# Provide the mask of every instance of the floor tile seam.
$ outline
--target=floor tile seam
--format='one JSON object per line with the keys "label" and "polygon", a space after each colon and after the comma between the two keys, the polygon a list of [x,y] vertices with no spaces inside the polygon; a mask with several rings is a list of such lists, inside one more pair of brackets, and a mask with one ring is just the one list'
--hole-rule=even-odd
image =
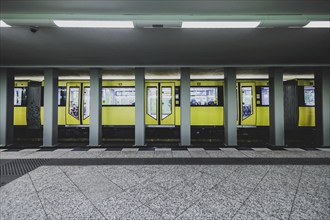
{"label": "floor tile seam", "polygon": [[[241,205],[236,211],[232,217],[231,220],[236,216],[240,209],[244,206],[246,202],[255,191],[262,181],[266,176],[270,170],[270,167],[269,167],[262,178],[261,179],[256,185],[246,198],[241,204]],[[265,214],[268,214],[266,213],[262,212]]]}
{"label": "floor tile seam", "polygon": [[197,204],[203,199],[203,195],[202,194],[201,198],[198,199],[191,204],[181,212],[177,214],[173,220],[177,219],[179,217],[190,208]]}
{"label": "floor tile seam", "polygon": [[297,185],[295,194],[293,199],[292,202],[289,215],[288,219],[290,220],[291,218],[292,213],[293,211],[294,205],[298,192],[300,184],[303,171],[305,166],[302,166],[302,169],[301,169],[299,178],[298,183]]}
{"label": "floor tile seam", "polygon": [[[117,186],[117,187],[123,191],[126,191],[124,189],[110,179],[99,170],[99,168],[97,168],[97,171],[95,172],[97,172],[107,179],[108,181]],[[107,198],[113,197],[111,196]]]}
{"label": "floor tile seam", "polygon": [[35,191],[35,193],[37,196],[40,203],[45,214],[47,220],[49,220],[49,218],[48,214],[45,209],[44,205],[42,201],[36,188],[31,176],[30,177],[30,173],[27,173],[31,182],[32,185]]}
{"label": "floor tile seam", "polygon": [[[224,181],[230,177],[234,172],[240,168],[240,166],[239,166],[231,172],[226,176],[222,178],[214,177],[220,180],[214,185],[214,186],[209,189],[210,190],[214,189],[214,188],[218,187],[221,181]],[[215,177],[213,176],[209,174],[210,176]]]}
{"label": "floor tile seam", "polygon": [[60,168],[59,168],[69,180],[76,188],[77,186],[78,192],[80,192],[85,198],[85,199],[89,201],[92,205],[101,215],[102,217],[103,215],[104,219],[109,219],[104,216],[104,215],[96,206],[85,194],[78,186],[67,174],[67,173]]}
{"label": "floor tile seam", "polygon": [[321,174],[316,174],[312,172],[306,171],[305,170],[305,174],[311,176],[320,177],[328,179],[330,182],[330,176],[328,177],[329,176],[324,176]]}
{"label": "floor tile seam", "polygon": [[[248,158],[255,158],[248,155],[241,151],[238,151],[247,157]],[[253,151],[251,152],[255,152],[257,151]]]}
{"label": "floor tile seam", "polygon": [[140,201],[138,201],[142,204],[137,206],[137,207],[130,211],[121,215],[120,217],[119,215],[119,219],[121,219],[127,215],[142,207],[142,206],[145,207],[151,211],[157,214],[158,214],[158,213],[154,211],[146,205],[144,204]]}

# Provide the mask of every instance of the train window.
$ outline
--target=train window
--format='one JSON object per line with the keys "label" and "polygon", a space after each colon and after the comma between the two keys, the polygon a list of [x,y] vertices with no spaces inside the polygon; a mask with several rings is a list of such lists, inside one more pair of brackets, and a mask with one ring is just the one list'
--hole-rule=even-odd
{"label": "train window", "polygon": [[304,86],[304,100],[305,106],[314,106],[315,104],[315,91],[313,86]]}
{"label": "train window", "polygon": [[269,87],[261,87],[261,105],[264,106],[269,106]]}
{"label": "train window", "polygon": [[114,87],[111,87],[107,88],[103,88],[102,91],[102,104],[105,105],[134,105],[135,103],[135,88],[133,87],[117,87],[119,88]]}
{"label": "train window", "polygon": [[58,90],[58,106],[65,106],[66,104],[66,87],[59,87]]}
{"label": "train window", "polygon": [[26,106],[27,104],[27,89],[25,88],[14,88],[14,106]]}
{"label": "train window", "polygon": [[252,87],[250,86],[246,86],[248,87],[242,87],[242,118],[243,120],[247,118],[253,114],[253,102]]}
{"label": "train window", "polygon": [[79,87],[70,87],[69,96],[69,114],[74,117],[74,118],[79,119]]}
{"label": "train window", "polygon": [[162,105],[162,120],[171,114],[172,114],[172,88],[170,87],[162,87]]}
{"label": "train window", "polygon": [[84,112],[84,119],[88,118],[90,115],[90,88],[88,87],[84,87],[84,104],[83,108]]}
{"label": "train window", "polygon": [[213,106],[218,105],[218,88],[216,87],[191,87],[190,90],[190,102],[191,106]]}
{"label": "train window", "polygon": [[158,90],[157,92],[157,87],[147,87],[147,114],[151,116],[152,118],[157,119],[157,100],[158,94],[157,96]]}

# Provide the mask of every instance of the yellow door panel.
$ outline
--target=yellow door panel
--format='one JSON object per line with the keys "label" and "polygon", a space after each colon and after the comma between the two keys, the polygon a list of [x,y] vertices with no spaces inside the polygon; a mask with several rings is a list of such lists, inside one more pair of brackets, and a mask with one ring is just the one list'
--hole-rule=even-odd
{"label": "yellow door panel", "polygon": [[146,125],[175,125],[175,103],[174,94],[175,82],[146,82],[145,91],[146,103],[145,101],[146,113],[145,121]]}
{"label": "yellow door panel", "polygon": [[269,126],[270,124],[269,107],[261,106],[263,107],[257,107],[257,124],[255,125],[260,126]]}
{"label": "yellow door panel", "polygon": [[135,110],[134,106],[108,106],[102,108],[102,125],[135,125]]}
{"label": "yellow door panel", "polygon": [[14,125],[27,125],[26,114],[27,108],[25,107],[14,107]]}
{"label": "yellow door panel", "polygon": [[176,112],[175,117],[175,125],[178,126],[180,125],[180,107],[176,106],[175,109],[175,114]]}
{"label": "yellow door panel", "polygon": [[66,113],[66,124],[69,125],[80,125],[81,123],[81,83],[75,82],[69,82],[71,83],[67,83],[67,94]]}
{"label": "yellow door panel", "polygon": [[299,121],[298,125],[301,126],[315,126],[315,107],[299,107]]}
{"label": "yellow door panel", "polygon": [[58,108],[58,125],[65,125],[65,111],[66,113],[65,108],[66,110],[65,106],[61,106],[59,107]]}

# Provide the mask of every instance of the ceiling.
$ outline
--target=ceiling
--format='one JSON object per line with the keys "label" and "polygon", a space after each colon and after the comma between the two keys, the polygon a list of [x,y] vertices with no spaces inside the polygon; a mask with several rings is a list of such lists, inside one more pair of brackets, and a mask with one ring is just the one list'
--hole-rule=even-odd
{"label": "ceiling", "polygon": [[[40,1],[30,1],[0,0],[0,19],[13,26],[12,28],[0,28],[0,67],[96,67],[127,66],[131,67],[142,66],[244,66],[329,66],[330,58],[330,29],[314,29],[286,28],[293,26],[302,26],[311,20],[329,20],[330,0],[239,0],[161,0],[77,1],[73,0],[59,1],[44,0]],[[133,20],[136,28],[132,29],[102,29],[58,28],[54,26],[53,19],[102,20]],[[182,21],[195,21],[231,21],[256,20],[261,21],[261,28],[254,29],[216,30],[184,30],[179,28]],[[29,26],[41,26],[35,34],[30,32]],[[148,28],[154,24],[163,24],[165,28]]]}

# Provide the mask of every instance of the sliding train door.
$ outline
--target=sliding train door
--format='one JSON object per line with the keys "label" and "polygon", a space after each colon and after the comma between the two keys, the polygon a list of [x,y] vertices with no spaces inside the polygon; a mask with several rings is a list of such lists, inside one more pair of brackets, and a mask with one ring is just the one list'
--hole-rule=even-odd
{"label": "sliding train door", "polygon": [[77,82],[69,82],[71,83],[67,83],[67,92],[66,115],[66,125],[88,125],[89,123],[90,109],[90,84],[86,82],[85,83]]}
{"label": "sliding train door", "polygon": [[145,92],[146,96],[146,125],[160,125],[175,126],[174,95],[174,83],[170,82],[146,82],[146,88]]}
{"label": "sliding train door", "polygon": [[238,108],[238,124],[244,126],[256,126],[256,98],[255,83],[242,82],[242,83],[239,82],[237,86],[237,90],[239,91],[237,95],[238,103],[239,103]]}

